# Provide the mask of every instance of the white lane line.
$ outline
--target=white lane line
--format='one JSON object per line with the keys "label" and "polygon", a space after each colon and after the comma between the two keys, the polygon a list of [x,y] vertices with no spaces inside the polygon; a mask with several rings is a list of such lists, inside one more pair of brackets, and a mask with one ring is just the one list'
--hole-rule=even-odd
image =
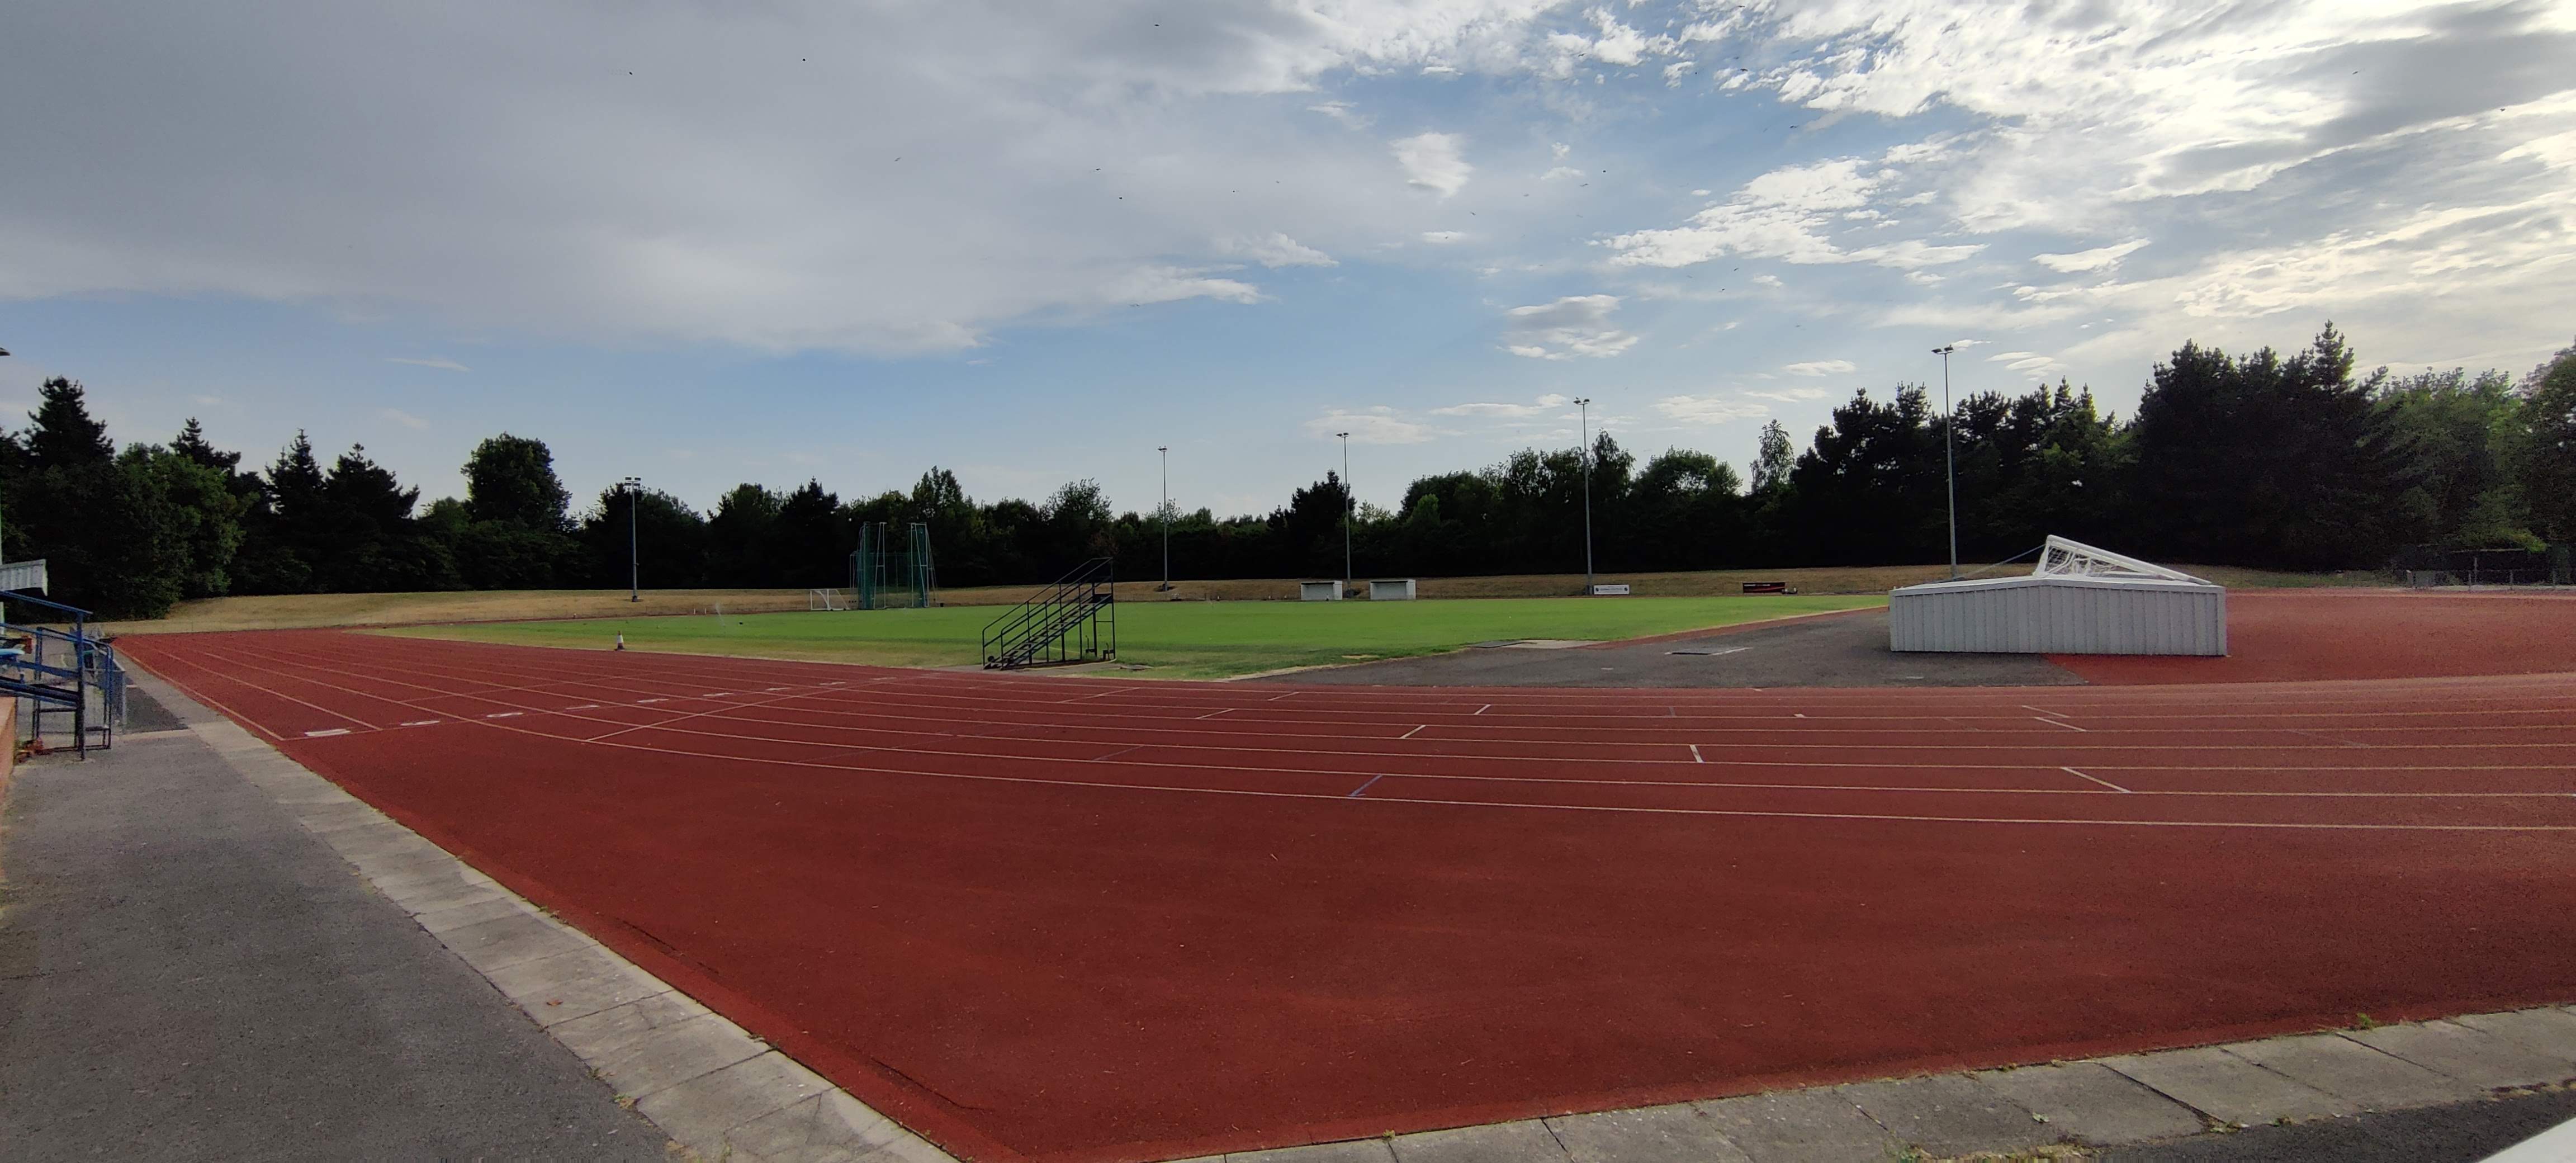
{"label": "white lane line", "polygon": [[1345,797],[1346,798],[1357,798],[1370,787],[1383,778],[1384,773],[1373,776],[1366,782]]}
{"label": "white lane line", "polygon": [[776,686],[765,688],[765,692],[770,693],[782,692],[792,689],[790,687]]}
{"label": "white lane line", "polygon": [[418,727],[438,724],[443,720],[435,719],[428,719],[424,720],[404,721],[400,725],[406,727]]}
{"label": "white lane line", "polygon": [[305,737],[312,738],[347,735],[351,733],[350,729],[344,728],[310,730],[304,733]]}
{"label": "white lane line", "polygon": [[2087,732],[2087,729],[2063,721],[2037,716],[2033,716],[2035,720],[2052,725],[2079,732]]}
{"label": "white lane line", "polygon": [[665,698],[646,698],[637,700],[636,701],[638,705],[655,704],[669,701]]}
{"label": "white lane line", "polygon": [[1702,763],[1706,762],[1698,744],[1690,744],[1690,750],[1695,762]]}
{"label": "white lane line", "polygon": [[1482,715],[1491,708],[1492,704],[1488,703],[1483,705],[1473,714],[1478,715]]}
{"label": "white lane line", "polygon": [[2061,770],[2105,787],[2117,792],[2130,793],[2131,789],[2126,788],[2075,769],[2071,767],[2062,767]]}
{"label": "white lane line", "polygon": [[1227,707],[1195,717],[1201,720],[1209,719],[1229,712],[1235,708]]}
{"label": "white lane line", "polygon": [[601,704],[594,703],[578,705],[566,709],[570,710],[580,710],[599,709]]}
{"label": "white lane line", "polygon": [[489,713],[483,716],[484,718],[493,719],[516,717],[520,716],[524,712],[516,711],[499,712]]}
{"label": "white lane line", "polygon": [[702,698],[710,698],[727,697],[734,692],[709,692],[700,696]]}
{"label": "white lane line", "polygon": [[2040,714],[2061,717],[2066,717],[2063,713],[2051,711],[2028,704],[2020,704],[2020,708],[2031,710]]}
{"label": "white lane line", "polygon": [[1398,739],[1410,739],[1414,735],[1427,727],[1427,724],[1414,727]]}

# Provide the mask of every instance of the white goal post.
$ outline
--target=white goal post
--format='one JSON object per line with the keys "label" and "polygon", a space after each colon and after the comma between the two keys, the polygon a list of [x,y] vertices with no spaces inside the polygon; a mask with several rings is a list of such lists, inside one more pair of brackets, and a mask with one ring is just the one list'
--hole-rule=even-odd
{"label": "white goal post", "polygon": [[846,611],[856,609],[853,591],[846,589],[817,588],[809,590],[809,611]]}

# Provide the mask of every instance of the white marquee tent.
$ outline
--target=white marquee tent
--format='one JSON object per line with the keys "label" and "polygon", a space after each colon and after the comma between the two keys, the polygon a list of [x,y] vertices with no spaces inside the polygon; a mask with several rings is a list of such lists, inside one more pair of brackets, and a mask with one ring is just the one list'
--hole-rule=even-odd
{"label": "white marquee tent", "polygon": [[1890,594],[1891,649],[1897,651],[2174,655],[2226,655],[2225,588],[2205,579],[2052,535],[2030,575],[1938,582],[1899,588]]}

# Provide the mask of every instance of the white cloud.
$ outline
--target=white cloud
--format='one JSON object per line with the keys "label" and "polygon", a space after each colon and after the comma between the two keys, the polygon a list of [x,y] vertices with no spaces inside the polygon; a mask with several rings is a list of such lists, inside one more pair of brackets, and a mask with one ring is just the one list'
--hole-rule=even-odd
{"label": "white cloud", "polygon": [[392,421],[410,429],[423,430],[430,427],[429,421],[394,408],[381,408],[377,414],[382,418]]}
{"label": "white cloud", "polygon": [[2123,257],[2149,244],[2147,239],[2139,239],[2119,244],[2077,252],[2038,254],[2033,256],[2034,262],[2059,272],[2083,272],[2107,270],[2116,266]]}
{"label": "white cloud", "polygon": [[1785,403],[1810,402],[1827,398],[1832,394],[1825,389],[1812,387],[1763,390],[1750,390],[1740,393],[1746,397]]}
{"label": "white cloud", "polygon": [[1311,266],[1328,267],[1339,265],[1332,257],[1317,249],[1305,245],[1283,233],[1273,232],[1264,237],[1223,239],[1219,241],[1216,248],[1219,255],[1242,258],[1270,268]]}
{"label": "white cloud", "polygon": [[1467,184],[1473,168],[1462,156],[1465,140],[1461,134],[1428,132],[1390,143],[1394,154],[1407,175],[1408,185],[1437,192],[1443,197],[1453,196]]}
{"label": "white cloud", "polygon": [[1787,364],[1781,369],[1793,375],[1812,377],[1856,371],[1856,364],[1848,360],[1831,359]]}
{"label": "white cloud", "polygon": [[1682,424],[1713,425],[1768,415],[1770,408],[1766,405],[1745,400],[1711,396],[1674,395],[1662,398],[1655,403],[1656,410]]}
{"label": "white cloud", "polygon": [[1304,427],[1311,436],[1334,439],[1337,433],[1348,432],[1353,443],[1376,445],[1396,445],[1425,443],[1447,433],[1428,425],[1398,417],[1390,408],[1380,406],[1358,411],[1335,409],[1306,422]]}
{"label": "white cloud", "polygon": [[1617,295],[1597,294],[1561,298],[1549,304],[1515,307],[1506,312],[1504,349],[1512,354],[1529,358],[1564,360],[1578,356],[1598,358],[1615,357],[1632,347],[1640,338],[1615,327],[1609,320],[1621,300]]}
{"label": "white cloud", "polygon": [[1685,78],[1697,68],[1697,62],[1689,61],[1682,61],[1667,66],[1662,70],[1668,86],[1678,87]]}
{"label": "white cloud", "polygon": [[1325,101],[1307,107],[1307,111],[1321,114],[1350,129],[1365,129],[1372,123],[1371,119],[1356,112],[1350,103],[1342,101]]}
{"label": "white cloud", "polygon": [[1462,232],[1450,230],[1424,231],[1419,237],[1423,242],[1433,244],[1449,244],[1462,240],[1465,236]]}
{"label": "white cloud", "polygon": [[1559,410],[1569,402],[1568,398],[1560,394],[1548,394],[1537,398],[1535,402],[1527,404],[1498,402],[1481,402],[1461,404],[1432,409],[1434,415],[1494,417],[1518,419],[1545,414]]}
{"label": "white cloud", "polygon": [[1685,226],[1629,232],[1602,241],[1615,252],[1613,264],[1672,268],[1708,262],[1731,255],[1776,259],[1796,264],[1869,263],[1903,270],[1959,261],[1978,253],[1983,244],[1934,245],[1916,238],[1846,250],[1832,236],[1847,223],[1866,220],[1861,210],[1900,181],[1900,172],[1860,158],[1847,157],[1774,169],[1749,180],[1728,201],[1699,210]]}
{"label": "white cloud", "polygon": [[444,358],[426,357],[387,357],[385,362],[464,373],[470,373],[471,369],[464,365]]}

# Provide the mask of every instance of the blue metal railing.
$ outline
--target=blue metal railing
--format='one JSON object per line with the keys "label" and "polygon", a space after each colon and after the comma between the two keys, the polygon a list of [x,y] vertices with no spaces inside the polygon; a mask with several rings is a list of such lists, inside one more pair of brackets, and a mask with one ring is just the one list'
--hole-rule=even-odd
{"label": "blue metal railing", "polygon": [[70,632],[46,626],[0,623],[0,696],[23,698],[32,704],[27,724],[28,737],[41,744],[49,733],[47,719],[69,717],[72,749],[84,754],[91,746],[108,747],[127,718],[127,675],[112,645],[85,633],[89,611],[19,592],[0,593],[0,601],[25,603],[69,615]]}

